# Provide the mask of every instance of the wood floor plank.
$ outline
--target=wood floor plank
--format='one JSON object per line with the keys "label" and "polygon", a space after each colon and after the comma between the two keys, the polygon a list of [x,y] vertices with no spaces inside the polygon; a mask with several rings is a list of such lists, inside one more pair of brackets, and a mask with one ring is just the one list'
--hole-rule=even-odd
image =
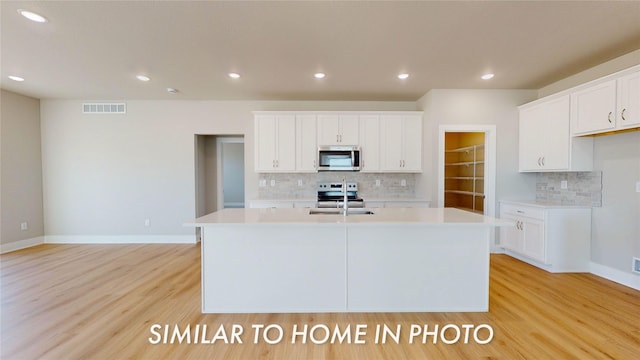
{"label": "wood floor plank", "polygon": [[[504,255],[491,255],[490,311],[486,313],[359,313],[277,314],[201,314],[200,249],[197,245],[142,245],[45,245],[1,255],[0,358],[5,359],[233,359],[620,359],[636,359],[640,353],[640,292],[589,274],[551,274]],[[184,327],[207,326],[207,340],[211,340],[221,324],[229,331],[234,324],[243,327],[242,343],[226,344],[221,339],[213,343],[151,344],[149,339],[154,337],[149,328],[154,324]],[[489,344],[465,343],[446,344],[440,337],[428,336],[425,344],[420,336],[409,344],[411,326],[428,326],[429,331],[449,325],[460,327],[466,324],[477,326],[488,324],[493,331],[493,339]],[[291,329],[305,326],[318,326],[317,340],[324,338],[322,324],[333,330],[336,325],[343,331],[349,326],[354,333],[357,324],[367,325],[366,344],[326,343],[314,344],[309,335],[304,345],[300,337],[292,344]],[[284,340],[272,345],[261,340],[254,344],[252,324],[279,325],[284,329]],[[375,343],[375,330],[378,325],[400,330],[398,343],[390,336],[385,344]],[[445,339],[452,339],[456,333],[449,330],[445,334]]]}

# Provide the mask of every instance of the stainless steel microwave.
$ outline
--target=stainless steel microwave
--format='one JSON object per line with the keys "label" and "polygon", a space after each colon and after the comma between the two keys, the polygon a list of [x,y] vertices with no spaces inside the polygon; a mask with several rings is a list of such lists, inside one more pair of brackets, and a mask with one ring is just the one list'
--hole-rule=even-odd
{"label": "stainless steel microwave", "polygon": [[318,148],[318,171],[360,171],[361,153],[361,148],[358,146],[322,146]]}

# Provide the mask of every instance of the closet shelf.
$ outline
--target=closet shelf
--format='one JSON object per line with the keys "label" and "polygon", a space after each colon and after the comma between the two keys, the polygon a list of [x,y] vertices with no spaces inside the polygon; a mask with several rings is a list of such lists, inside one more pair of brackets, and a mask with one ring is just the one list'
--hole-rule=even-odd
{"label": "closet shelf", "polygon": [[446,166],[467,166],[471,165],[484,164],[484,161],[469,161],[467,162],[461,162],[449,163],[445,163]]}
{"label": "closet shelf", "polygon": [[484,194],[471,191],[455,190],[445,190],[445,193],[459,194],[472,196],[479,197],[484,197]]}
{"label": "closet shelf", "polygon": [[454,176],[452,177],[445,177],[445,180],[483,180],[483,177],[477,177],[479,176],[474,177],[464,176]]}
{"label": "closet shelf", "polygon": [[465,152],[474,151],[481,148],[484,148],[484,144],[478,144],[480,145],[475,145],[458,148],[453,149],[445,150],[446,153],[452,153]]}

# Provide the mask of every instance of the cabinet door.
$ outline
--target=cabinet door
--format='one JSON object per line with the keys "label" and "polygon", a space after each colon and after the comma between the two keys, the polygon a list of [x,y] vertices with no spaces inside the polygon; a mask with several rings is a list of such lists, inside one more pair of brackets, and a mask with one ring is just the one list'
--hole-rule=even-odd
{"label": "cabinet door", "polygon": [[364,115],[360,117],[360,141],[359,143],[361,147],[361,172],[375,172],[380,170],[380,138],[379,140],[380,132],[380,120],[378,115]]}
{"label": "cabinet door", "polygon": [[316,167],[318,151],[317,146],[317,123],[315,115],[298,115],[296,118],[296,172],[316,172]]}
{"label": "cabinet door", "polygon": [[403,146],[402,141],[403,135],[402,118],[398,115],[383,115],[381,118],[381,169],[385,171],[401,171],[402,167],[403,153]]}
{"label": "cabinet door", "polygon": [[275,169],[277,135],[276,116],[268,116],[256,116],[255,121],[255,145],[255,170],[258,172],[271,172]]}
{"label": "cabinet door", "polygon": [[359,145],[359,119],[358,115],[340,115],[339,130],[339,145]]}
{"label": "cabinet door", "polygon": [[318,115],[317,118],[318,146],[334,145],[339,145],[340,119],[338,115]]}
{"label": "cabinet door", "polygon": [[523,248],[522,243],[523,238],[520,229],[520,223],[518,218],[509,214],[501,213],[500,218],[505,219],[511,220],[517,225],[511,226],[500,227],[500,245],[505,248],[516,252],[521,253]]}
{"label": "cabinet door", "polygon": [[611,80],[604,83],[598,84],[583,90],[576,92],[571,95],[571,105],[572,135],[588,134],[615,128],[616,108],[616,80]]}
{"label": "cabinet door", "polygon": [[519,167],[521,171],[561,170],[570,168],[570,143],[571,139],[569,126],[570,122],[570,99],[568,95],[560,98],[551,100],[528,109],[521,110],[519,121]]}
{"label": "cabinet door", "polygon": [[403,157],[402,170],[404,171],[417,172],[422,170],[422,120],[421,116],[405,116],[403,119],[403,138],[402,142],[403,150]]}
{"label": "cabinet door", "polygon": [[546,246],[544,226],[544,222],[536,219],[525,218],[521,220],[522,222],[521,231],[523,234],[524,239],[523,244],[524,246],[522,250],[523,254],[533,259],[546,263]]}
{"label": "cabinet door", "polygon": [[295,171],[296,159],[296,135],[295,124],[296,126],[295,116],[291,115],[277,116],[277,134],[276,147],[277,151],[276,164],[276,171],[283,172],[290,172]]}
{"label": "cabinet door", "polygon": [[630,128],[640,126],[640,71],[639,71],[623,77],[618,80],[618,123],[620,128]]}

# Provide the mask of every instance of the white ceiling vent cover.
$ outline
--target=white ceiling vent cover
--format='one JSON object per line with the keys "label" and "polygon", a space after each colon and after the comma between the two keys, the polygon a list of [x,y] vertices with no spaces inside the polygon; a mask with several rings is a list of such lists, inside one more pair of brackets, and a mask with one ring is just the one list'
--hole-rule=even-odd
{"label": "white ceiling vent cover", "polygon": [[83,103],[82,112],[85,114],[126,114],[126,103]]}

